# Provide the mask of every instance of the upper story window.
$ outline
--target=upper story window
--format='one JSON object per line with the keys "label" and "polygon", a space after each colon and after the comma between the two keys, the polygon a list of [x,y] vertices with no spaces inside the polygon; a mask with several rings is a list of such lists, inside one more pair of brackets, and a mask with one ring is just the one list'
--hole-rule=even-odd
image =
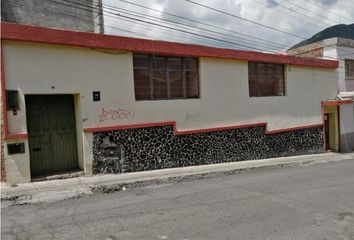
{"label": "upper story window", "polygon": [[345,59],[345,78],[348,79],[354,79],[354,59]]}
{"label": "upper story window", "polygon": [[254,62],[249,62],[248,65],[249,89],[249,97],[276,96],[285,96],[285,83],[284,64],[277,64]]}
{"label": "upper story window", "polygon": [[176,57],[171,57],[141,54],[133,54],[134,80],[135,96],[136,100],[152,100],[175,99],[198,98],[199,94],[198,58]]}

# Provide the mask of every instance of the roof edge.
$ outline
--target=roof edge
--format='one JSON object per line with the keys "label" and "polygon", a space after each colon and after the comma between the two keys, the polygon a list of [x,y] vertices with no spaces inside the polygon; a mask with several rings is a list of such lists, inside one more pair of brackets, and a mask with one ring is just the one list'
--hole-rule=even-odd
{"label": "roof edge", "polygon": [[264,62],[296,65],[312,67],[327,68],[338,68],[338,61],[309,58],[304,58],[286,55],[265,53],[252,51],[217,48],[199,45],[142,39],[110,35],[106,35],[68,30],[41,27],[19,24],[15,23],[1,22],[1,40],[7,40],[58,45],[71,46],[89,48],[94,48],[129,51],[143,53],[151,53],[165,55],[196,57],[204,57]]}
{"label": "roof edge", "polygon": [[331,37],[333,38],[329,38],[318,41],[304,45],[301,46],[296,48],[291,48],[286,51],[287,52],[292,53],[292,52],[296,53],[296,51],[303,50],[306,52],[306,51],[310,51],[315,50],[326,47],[333,46],[353,47],[354,49],[354,41],[353,39],[338,37]]}

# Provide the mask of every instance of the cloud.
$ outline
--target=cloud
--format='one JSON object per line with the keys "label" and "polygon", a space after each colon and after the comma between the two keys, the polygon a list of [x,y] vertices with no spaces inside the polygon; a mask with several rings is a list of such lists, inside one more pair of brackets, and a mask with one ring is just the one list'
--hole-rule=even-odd
{"label": "cloud", "polygon": [[320,0],[321,3],[325,5],[333,5],[339,1],[335,0]]}
{"label": "cloud", "polygon": [[278,1],[274,0],[266,0],[266,3],[267,7],[272,8],[273,8],[279,5]]}

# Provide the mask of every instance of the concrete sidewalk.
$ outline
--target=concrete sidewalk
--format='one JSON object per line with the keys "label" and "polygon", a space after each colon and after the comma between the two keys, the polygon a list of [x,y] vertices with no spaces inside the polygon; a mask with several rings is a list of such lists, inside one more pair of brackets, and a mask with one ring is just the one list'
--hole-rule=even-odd
{"label": "concrete sidewalk", "polygon": [[273,168],[289,166],[295,166],[319,163],[323,163],[347,160],[354,160],[354,153],[348,153],[344,154],[336,153],[327,153],[323,154],[319,154],[300,156],[274,158],[261,160],[244,161],[218,164],[166,169],[122,174],[111,174],[87,176],[83,176],[74,178],[35,182],[19,184],[13,187],[2,183],[1,188],[1,193],[2,207],[20,204],[26,204],[44,202],[52,202],[71,198],[75,198],[96,193],[105,193],[139,187],[154,184],[179,182],[196,179],[230,174],[241,173],[260,168]]}

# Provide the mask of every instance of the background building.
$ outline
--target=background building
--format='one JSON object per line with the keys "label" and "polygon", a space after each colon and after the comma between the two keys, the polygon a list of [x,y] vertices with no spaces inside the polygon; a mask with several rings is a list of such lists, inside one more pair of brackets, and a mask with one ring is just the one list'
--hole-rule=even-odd
{"label": "background building", "polygon": [[[292,48],[288,50],[288,54],[296,56],[329,59],[334,59],[339,61],[337,90],[338,99],[347,99],[352,100],[354,97],[354,24],[349,25],[339,25],[331,27],[296,45]],[[345,104],[347,105],[335,106],[330,106],[326,107],[326,117],[334,119],[333,124],[330,129],[338,134],[332,134],[332,136],[336,135],[337,137],[329,140],[330,149],[336,151],[354,151],[354,104]]]}
{"label": "background building", "polygon": [[37,26],[64,29],[68,29],[86,32],[104,33],[102,7],[102,0],[78,0],[72,1],[50,0],[28,0],[24,1],[8,0],[1,0],[1,20],[4,22],[11,22]]}

